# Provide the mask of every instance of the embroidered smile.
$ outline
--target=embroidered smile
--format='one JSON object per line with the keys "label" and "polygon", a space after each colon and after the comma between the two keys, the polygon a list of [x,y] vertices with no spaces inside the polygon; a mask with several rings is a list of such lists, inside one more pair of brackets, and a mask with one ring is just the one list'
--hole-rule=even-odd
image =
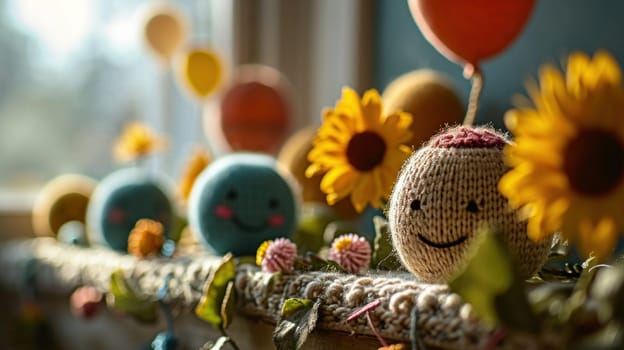
{"label": "embroidered smile", "polygon": [[237,227],[243,231],[250,232],[255,232],[262,231],[270,227],[272,228],[276,228],[281,226],[285,224],[285,219],[283,215],[276,213],[269,216],[263,223],[256,225],[252,225],[247,223],[243,221],[235,214],[233,208],[227,205],[221,204],[216,206],[214,212],[216,216],[224,220],[228,220],[235,224]]}
{"label": "embroidered smile", "polygon": [[230,220],[240,228],[241,230],[249,232],[255,232],[263,230],[267,228],[269,223],[265,222],[259,225],[250,225],[242,221],[236,216],[232,216]]}
{"label": "embroidered smile", "polygon": [[460,244],[464,242],[467,238],[467,236],[463,236],[456,240],[455,241],[438,243],[430,240],[423,235],[419,233],[418,236],[421,241],[426,244],[432,247],[437,248],[449,248]]}

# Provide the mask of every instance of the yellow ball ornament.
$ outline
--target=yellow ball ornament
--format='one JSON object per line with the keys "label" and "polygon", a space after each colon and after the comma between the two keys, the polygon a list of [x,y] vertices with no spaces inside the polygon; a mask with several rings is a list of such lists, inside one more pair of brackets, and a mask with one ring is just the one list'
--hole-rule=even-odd
{"label": "yellow ball ornament", "polygon": [[66,174],[55,178],[49,182],[41,189],[36,198],[33,208],[32,220],[34,233],[39,236],[51,236],[56,237],[61,226],[67,222],[74,221],[85,222],[86,210],[88,204],[92,193],[96,185],[96,181],[86,176],[75,174]]}
{"label": "yellow ball ornament", "polygon": [[[294,176],[299,183],[302,189],[302,196],[304,203],[316,202],[326,204],[326,194],[320,190],[321,175],[316,175],[310,178],[305,176],[305,171],[310,164],[307,158],[308,154],[312,148],[312,143],[317,133],[317,128],[313,127],[307,127],[300,130],[291,136],[284,145],[278,155],[278,161],[284,165]],[[332,207],[339,215],[341,218],[346,220],[355,218],[358,215],[349,199],[345,198],[337,202]]]}
{"label": "yellow ball ornament", "polygon": [[397,78],[388,85],[382,95],[384,114],[388,114],[398,110],[410,113],[414,117],[411,125],[412,139],[408,144],[417,149],[426,141],[447,125],[461,124],[464,118],[464,106],[449,80],[440,73],[432,70],[417,70],[405,74]]}

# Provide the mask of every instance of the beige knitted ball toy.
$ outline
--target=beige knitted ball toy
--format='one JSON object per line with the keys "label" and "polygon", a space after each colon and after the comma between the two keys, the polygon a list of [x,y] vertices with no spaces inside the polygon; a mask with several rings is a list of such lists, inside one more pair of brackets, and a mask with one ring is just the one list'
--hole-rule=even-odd
{"label": "beige knitted ball toy", "polygon": [[502,227],[505,239],[517,262],[519,272],[527,277],[538,270],[544,262],[550,249],[550,239],[535,243],[528,238],[526,232],[526,222],[518,220],[517,213],[510,210],[505,199],[497,190],[498,181],[508,168],[504,165],[502,148],[507,142],[503,136],[488,128],[454,127],[433,137],[426,146],[414,153],[404,164],[390,199],[388,214],[393,243],[404,266],[424,282],[446,282],[462,265],[469,247],[475,237],[475,231],[485,223],[496,223]]}

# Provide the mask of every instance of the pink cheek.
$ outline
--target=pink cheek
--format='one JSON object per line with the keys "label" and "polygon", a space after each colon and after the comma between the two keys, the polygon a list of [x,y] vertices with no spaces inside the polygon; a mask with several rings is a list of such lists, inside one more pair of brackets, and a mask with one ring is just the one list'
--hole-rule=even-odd
{"label": "pink cheek", "polygon": [[234,213],[232,208],[226,205],[222,204],[215,206],[215,210],[214,212],[217,217],[224,219],[230,219],[232,218]]}
{"label": "pink cheek", "polygon": [[278,227],[283,225],[285,220],[283,216],[279,214],[275,214],[271,216],[270,216],[268,221],[270,226],[273,227]]}
{"label": "pink cheek", "polygon": [[114,223],[112,224],[122,225],[125,220],[125,215],[124,211],[118,208],[114,208],[109,211],[108,218],[109,222]]}

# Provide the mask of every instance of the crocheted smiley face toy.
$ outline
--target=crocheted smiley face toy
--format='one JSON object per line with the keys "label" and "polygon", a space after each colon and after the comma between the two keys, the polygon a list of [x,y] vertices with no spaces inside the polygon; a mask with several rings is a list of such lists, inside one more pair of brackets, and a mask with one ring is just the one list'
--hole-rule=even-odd
{"label": "crocheted smiley face toy", "polygon": [[110,247],[114,250],[127,253],[128,238],[137,221],[141,219],[149,219],[159,221],[164,226],[164,234],[167,238],[171,238],[174,216],[174,210],[170,194],[170,186],[168,178],[161,177],[139,168],[125,168],[112,173],[102,180],[97,186],[93,194],[87,210],[87,230],[90,242]]}
{"label": "crocheted smiley face toy", "polygon": [[276,160],[270,156],[247,153],[225,155],[207,167],[198,177],[191,192],[188,215],[192,230],[198,239],[214,252],[221,255],[230,252],[236,256],[247,255],[254,255],[258,247],[262,242],[280,237],[289,237],[295,229],[298,203],[295,187],[295,180],[285,171],[278,169]]}
{"label": "crocheted smiley face toy", "polygon": [[502,149],[508,141],[501,135],[488,128],[454,127],[433,137],[427,144],[412,155],[404,165],[391,196],[388,214],[393,243],[404,266],[424,282],[447,282],[463,263],[469,247],[475,238],[476,230],[485,223],[496,223],[502,227],[505,240],[516,259],[520,273],[527,277],[533,273],[544,263],[550,248],[550,240],[535,243],[528,238],[526,232],[526,222],[518,220],[517,214],[508,208],[506,199],[497,191],[498,181],[508,168],[504,163]]}

